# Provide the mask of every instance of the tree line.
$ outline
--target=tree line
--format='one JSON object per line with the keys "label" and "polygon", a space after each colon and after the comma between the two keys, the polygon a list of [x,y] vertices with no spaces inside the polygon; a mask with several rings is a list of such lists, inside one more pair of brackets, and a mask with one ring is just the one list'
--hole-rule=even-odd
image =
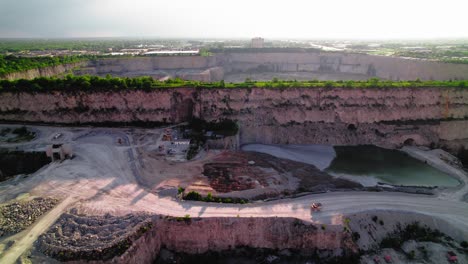
{"label": "tree line", "polygon": [[225,83],[224,81],[210,82],[206,82],[183,80],[177,78],[164,81],[155,80],[151,77],[113,77],[109,75],[105,77],[91,76],[87,75],[81,76],[76,76],[69,74],[63,78],[51,77],[41,77],[30,80],[23,79],[15,80],[0,80],[0,92],[10,91],[14,92],[27,91],[35,92],[50,91],[104,91],[127,90],[141,90],[150,91],[155,89],[170,88],[276,88],[280,89],[289,88],[388,88],[431,87],[446,87],[467,88],[466,81],[461,80],[453,81],[423,81],[419,80],[411,81],[393,81],[381,80],[374,78],[363,81],[325,81],[313,80],[307,81],[285,80],[279,80],[275,78],[271,81],[255,81],[247,79],[241,83]]}

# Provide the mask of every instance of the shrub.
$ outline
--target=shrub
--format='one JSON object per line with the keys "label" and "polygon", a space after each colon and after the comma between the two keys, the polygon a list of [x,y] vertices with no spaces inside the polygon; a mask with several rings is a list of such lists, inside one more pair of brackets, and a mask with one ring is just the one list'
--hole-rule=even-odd
{"label": "shrub", "polygon": [[178,194],[182,194],[185,190],[184,188],[180,187],[178,187]]}
{"label": "shrub", "polygon": [[186,200],[202,201],[207,202],[229,203],[236,203],[245,204],[247,201],[243,199],[235,198],[231,198],[215,197],[210,193],[208,193],[206,197],[204,197],[200,194],[199,193],[194,191],[190,191],[184,198]]}
{"label": "shrub", "polygon": [[189,223],[191,220],[191,216],[188,214],[187,214],[182,217],[175,217],[175,220],[178,222],[185,221],[183,222]]}
{"label": "shrub", "polygon": [[209,202],[213,200],[213,196],[212,196],[211,192],[208,192],[207,197],[206,196],[205,201]]}
{"label": "shrub", "polygon": [[190,191],[184,198],[184,199],[189,200],[199,201],[202,200],[202,196],[197,192],[193,191]]}
{"label": "shrub", "polygon": [[410,240],[436,242],[436,243],[441,242],[443,237],[445,237],[441,232],[437,230],[433,230],[427,227],[421,227],[417,221],[413,223],[408,225],[405,228],[388,235],[387,237],[382,240],[381,245],[382,248],[399,248],[403,242]]}
{"label": "shrub", "polygon": [[333,82],[331,81],[326,81],[324,85],[325,88],[332,88],[333,86]]}

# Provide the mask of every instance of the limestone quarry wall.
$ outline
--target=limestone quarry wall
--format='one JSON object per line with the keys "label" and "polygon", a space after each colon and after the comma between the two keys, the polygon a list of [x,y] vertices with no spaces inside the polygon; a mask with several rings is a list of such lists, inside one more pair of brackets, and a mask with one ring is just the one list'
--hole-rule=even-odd
{"label": "limestone quarry wall", "polygon": [[55,66],[36,69],[29,70],[21,72],[17,72],[8,74],[0,79],[12,80],[19,79],[33,79],[39,77],[50,77],[59,75],[71,70],[77,67],[86,65],[86,62],[78,62],[80,63],[75,63],[59,65]]}
{"label": "limestone quarry wall", "polygon": [[[413,139],[416,144],[425,145],[436,143],[441,139],[445,140],[466,139],[468,135],[466,128],[468,113],[468,90],[457,89],[419,88],[415,89],[262,89],[205,90],[201,95],[201,106],[199,115],[207,119],[231,118],[238,120],[241,128],[240,139],[241,143],[292,144],[374,144],[391,147],[402,145],[406,139]],[[450,119],[464,119],[456,121]]]}
{"label": "limestone quarry wall", "polygon": [[32,79],[38,77],[47,77],[59,75],[80,66],[82,67],[74,73],[79,74],[103,75],[108,74],[124,75],[129,73],[133,76],[146,75],[154,76],[156,71],[181,71],[176,73],[172,72],[168,75],[182,78],[207,82],[223,80],[226,74],[248,72],[252,73],[269,72],[292,72],[336,73],[357,74],[369,77],[377,77],[385,79],[402,80],[414,80],[418,78],[422,80],[429,80],[468,79],[468,65],[460,64],[454,64],[393,57],[359,54],[324,52],[302,52],[294,53],[288,52],[226,53],[216,54],[212,56],[166,56],[119,58],[108,58],[44,68],[9,74],[3,79]]}
{"label": "limestone quarry wall", "polygon": [[243,89],[206,89],[178,88],[151,91],[87,92],[12,93],[5,92],[0,95],[0,120],[60,123],[97,123],[109,121],[120,122],[148,121],[174,123],[186,121],[196,116],[208,120],[230,119],[237,120],[240,127],[240,144],[251,143],[284,144],[374,144],[389,147],[401,146],[407,139],[419,145],[438,144],[441,140],[448,141],[468,139],[468,89],[448,88],[405,88],[379,89],[311,88],[265,89],[261,88]]}
{"label": "limestone quarry wall", "polygon": [[[338,256],[345,257],[362,250],[370,250],[377,247],[381,240],[391,233],[412,223],[419,223],[421,227],[428,227],[448,235],[457,241],[464,241],[467,231],[458,229],[451,222],[438,218],[412,212],[401,212],[381,210],[373,210],[347,215],[350,231],[359,233],[360,237],[357,241],[353,241],[350,232],[343,232],[343,224],[319,226],[293,218],[264,218],[258,217],[194,218],[187,220],[177,220],[173,218],[161,217],[154,220],[152,228],[136,241],[132,245],[123,255],[115,257],[109,261],[91,261],[87,263],[153,263],[158,256],[161,248],[181,253],[196,254],[202,254],[211,251],[219,251],[230,250],[240,247],[244,247],[279,250],[292,249],[306,256],[319,252],[319,256],[323,258]],[[374,216],[379,221],[374,221]],[[69,263],[81,263],[80,261]]]}
{"label": "limestone quarry wall", "polygon": [[[174,70],[189,71],[189,73],[174,76],[192,80],[215,81],[224,79],[225,74],[248,72],[252,73],[269,72],[292,72],[336,73],[357,74],[369,77],[376,77],[395,80],[414,80],[418,78],[422,80],[431,80],[468,79],[468,65],[444,63],[414,59],[406,59],[394,57],[332,52],[256,52],[239,53],[235,52],[227,52],[205,57],[201,56],[167,56],[120,58],[109,58],[92,61],[76,73],[81,74],[96,74],[100,75],[109,74],[137,73],[137,75],[149,75],[155,71]],[[190,70],[207,70],[213,68],[210,74],[199,72],[190,73]]]}
{"label": "limestone quarry wall", "polygon": [[142,71],[151,71],[161,69],[205,69],[217,66],[216,64],[217,58],[213,56],[206,57],[200,56],[155,56],[153,57],[118,58],[110,58],[102,59],[89,63],[87,67],[90,68],[94,68],[94,72],[98,74],[115,73]]}
{"label": "limestone quarry wall", "polygon": [[160,219],[155,222],[154,227],[141,238],[135,242],[131,248],[123,255],[112,259],[109,263],[151,263],[157,255],[161,247],[178,252],[193,254],[199,254],[211,251],[218,251],[234,249],[238,247],[264,248],[277,250],[288,249],[295,249],[311,255],[316,249],[330,256],[338,256],[357,252],[357,247],[351,239],[350,234],[343,232],[342,226],[327,225],[324,231],[313,224],[292,218],[204,218],[202,219],[191,219],[187,221],[177,221],[173,219]]}
{"label": "limestone quarry wall", "polygon": [[206,252],[210,250],[217,251],[232,249],[241,246],[246,246],[256,248],[283,249],[291,248],[309,250],[320,249],[341,251],[343,249],[353,249],[352,245],[347,234],[342,232],[342,227],[336,226],[328,226],[327,230],[322,230],[316,227],[315,225],[291,218],[209,218],[205,219],[194,219],[187,223],[183,221],[175,222],[169,222],[165,221],[158,224],[162,243],[169,249],[193,254]]}
{"label": "limestone quarry wall", "polygon": [[453,64],[421,60],[413,59],[406,59],[394,57],[359,54],[322,52],[305,52],[303,53],[228,53],[219,55],[226,72],[268,71],[279,72],[322,72],[345,73],[362,74],[373,78],[373,76],[385,79],[400,80],[414,80],[418,78],[422,80],[429,80],[468,79],[468,65],[458,64]]}
{"label": "limestone quarry wall", "polygon": [[[160,234],[158,229],[152,228],[141,237],[133,242],[132,246],[123,254],[115,257],[108,261],[86,261],[86,263],[91,264],[95,264],[112,263],[116,264],[139,263],[153,263],[158,257],[162,242]],[[67,263],[73,264],[77,264],[85,262],[82,260],[78,260],[76,261],[67,261]]]}

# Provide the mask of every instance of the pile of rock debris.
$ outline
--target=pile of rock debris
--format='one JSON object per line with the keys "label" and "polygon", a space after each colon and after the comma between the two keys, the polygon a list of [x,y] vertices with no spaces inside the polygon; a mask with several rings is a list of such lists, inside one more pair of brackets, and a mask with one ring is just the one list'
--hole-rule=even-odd
{"label": "pile of rock debris", "polygon": [[123,254],[132,244],[137,239],[152,227],[152,217],[145,214],[131,214],[124,216],[112,216],[108,214],[104,216],[88,216],[75,214],[73,211],[69,213],[64,213],[50,229],[38,239],[38,249],[45,254],[60,261],[81,260],[108,260],[116,256]]}
{"label": "pile of rock debris", "polygon": [[1,206],[0,207],[0,237],[17,233],[23,230],[29,226],[36,221],[36,219],[54,207],[58,203],[58,199],[48,198],[43,198],[39,197],[31,200],[25,201],[17,201]]}

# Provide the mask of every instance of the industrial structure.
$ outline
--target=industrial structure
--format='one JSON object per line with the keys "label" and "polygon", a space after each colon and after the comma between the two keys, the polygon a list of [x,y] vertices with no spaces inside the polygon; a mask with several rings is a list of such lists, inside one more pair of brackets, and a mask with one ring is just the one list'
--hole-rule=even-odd
{"label": "industrial structure", "polygon": [[54,145],[49,145],[46,149],[46,153],[47,157],[51,158],[52,163],[53,162],[57,160],[61,161],[72,157],[72,155],[73,155],[71,146],[67,144],[52,144]]}

